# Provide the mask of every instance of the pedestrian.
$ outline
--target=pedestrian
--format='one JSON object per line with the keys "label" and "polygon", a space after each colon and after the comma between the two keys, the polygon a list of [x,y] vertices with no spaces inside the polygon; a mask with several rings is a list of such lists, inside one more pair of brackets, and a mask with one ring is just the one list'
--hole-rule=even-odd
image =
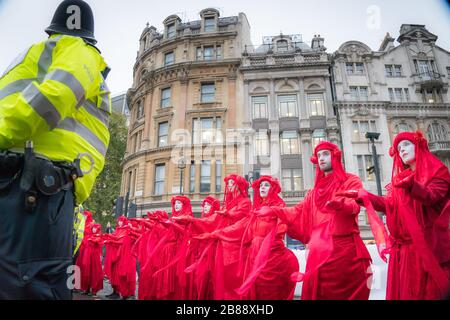
{"label": "pedestrian", "polygon": [[95,44],[93,13],[88,4],[80,0],[64,0],[57,8],[50,26],[45,30],[49,36],[47,40],[33,45],[15,60],[0,78],[0,209],[0,299],[71,299],[71,291],[67,284],[69,267],[72,262],[72,235],[75,206],[84,202],[89,196],[97,176],[102,171],[109,142],[108,119],[111,112],[110,95],[105,79],[109,69]]}

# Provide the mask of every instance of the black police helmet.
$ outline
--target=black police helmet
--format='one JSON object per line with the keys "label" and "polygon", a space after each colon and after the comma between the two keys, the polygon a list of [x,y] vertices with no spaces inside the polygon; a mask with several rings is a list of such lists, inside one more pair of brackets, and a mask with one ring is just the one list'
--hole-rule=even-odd
{"label": "black police helmet", "polygon": [[50,35],[55,33],[69,35],[83,38],[95,45],[97,41],[94,36],[94,19],[92,10],[88,4],[81,0],[64,0],[57,8],[50,25],[45,31],[46,33]]}

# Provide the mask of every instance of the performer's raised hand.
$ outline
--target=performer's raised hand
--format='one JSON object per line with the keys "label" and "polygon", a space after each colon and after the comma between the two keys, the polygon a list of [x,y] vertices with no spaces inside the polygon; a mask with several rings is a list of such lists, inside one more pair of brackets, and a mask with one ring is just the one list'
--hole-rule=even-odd
{"label": "performer's raised hand", "polygon": [[341,199],[335,199],[331,200],[326,203],[326,208],[331,211],[339,211],[343,209],[345,204],[345,199],[343,198],[339,198]]}
{"label": "performer's raised hand", "polygon": [[216,211],[217,214],[225,216],[227,213],[225,209],[221,210]]}

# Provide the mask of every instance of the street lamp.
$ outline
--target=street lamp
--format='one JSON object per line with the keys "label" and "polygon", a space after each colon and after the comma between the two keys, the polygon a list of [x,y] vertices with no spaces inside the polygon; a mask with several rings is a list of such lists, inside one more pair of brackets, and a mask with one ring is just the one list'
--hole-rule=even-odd
{"label": "street lamp", "polygon": [[375,174],[377,186],[377,191],[379,196],[382,196],[381,179],[379,165],[377,152],[375,144],[375,140],[379,140],[380,133],[372,132],[367,132],[365,136],[368,140],[369,139],[372,144],[372,154],[374,166],[367,169],[368,173],[374,172]]}
{"label": "street lamp", "polygon": [[181,157],[178,162],[178,167],[180,170],[180,195],[184,194],[183,193],[183,172],[186,167],[186,159],[183,157]]}

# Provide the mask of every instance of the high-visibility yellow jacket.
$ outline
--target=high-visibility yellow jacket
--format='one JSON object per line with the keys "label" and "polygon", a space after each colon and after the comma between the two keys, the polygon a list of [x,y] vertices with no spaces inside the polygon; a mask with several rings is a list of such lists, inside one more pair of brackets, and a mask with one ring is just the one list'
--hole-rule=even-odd
{"label": "high-visibility yellow jacket", "polygon": [[74,229],[76,241],[74,250],[73,255],[74,256],[75,256],[79,249],[82,241],[84,237],[84,233],[85,227],[86,217],[84,216],[82,212],[81,213],[78,206],[76,209],[75,207],[75,214]]}
{"label": "high-visibility yellow jacket", "polygon": [[[108,127],[109,116],[111,112],[111,104],[110,93],[102,74],[107,65],[97,49],[78,37],[63,35],[53,35],[45,41],[33,45],[15,60],[0,78],[0,149],[23,152],[26,141],[30,140],[34,142],[35,153],[51,160],[73,162],[78,156],[88,153],[94,161],[93,170],[75,182],[75,193],[77,205],[84,202],[89,196],[97,176],[103,169],[110,137]],[[81,168],[88,172],[92,161],[85,155],[81,160]]]}

